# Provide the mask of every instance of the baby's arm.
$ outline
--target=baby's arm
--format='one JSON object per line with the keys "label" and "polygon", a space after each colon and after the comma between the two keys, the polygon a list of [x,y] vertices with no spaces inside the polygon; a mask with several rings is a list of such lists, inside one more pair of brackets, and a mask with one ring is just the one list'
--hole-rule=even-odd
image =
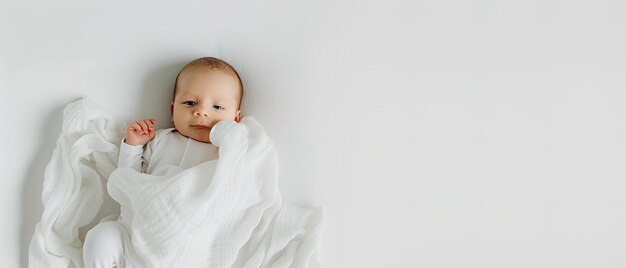
{"label": "baby's arm", "polygon": [[118,161],[118,168],[131,168],[139,172],[144,173],[146,172],[148,161],[144,156],[144,149],[146,144],[155,137],[154,124],[157,122],[153,119],[147,119],[145,120],[140,120],[132,124],[127,128],[126,135],[120,146],[120,151]]}

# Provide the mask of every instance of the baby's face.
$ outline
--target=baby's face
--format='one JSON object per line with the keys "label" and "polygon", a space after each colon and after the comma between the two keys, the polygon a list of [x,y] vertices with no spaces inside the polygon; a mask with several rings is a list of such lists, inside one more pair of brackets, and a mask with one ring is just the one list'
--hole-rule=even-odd
{"label": "baby's face", "polygon": [[221,120],[227,119],[239,122],[240,118],[240,111],[238,110],[239,100],[239,81],[234,75],[222,70],[214,69],[210,70],[204,69],[185,71],[179,78],[178,83],[178,87],[175,98],[171,105],[172,116],[172,120],[178,132],[185,136],[189,137],[201,142],[210,143],[209,134],[212,127]]}

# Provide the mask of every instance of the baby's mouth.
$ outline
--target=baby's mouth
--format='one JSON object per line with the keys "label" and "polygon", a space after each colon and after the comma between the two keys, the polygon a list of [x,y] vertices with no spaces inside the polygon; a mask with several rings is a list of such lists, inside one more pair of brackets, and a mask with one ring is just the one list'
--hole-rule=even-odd
{"label": "baby's mouth", "polygon": [[206,130],[210,130],[211,128],[207,126],[201,125],[189,125],[193,128],[201,129]]}

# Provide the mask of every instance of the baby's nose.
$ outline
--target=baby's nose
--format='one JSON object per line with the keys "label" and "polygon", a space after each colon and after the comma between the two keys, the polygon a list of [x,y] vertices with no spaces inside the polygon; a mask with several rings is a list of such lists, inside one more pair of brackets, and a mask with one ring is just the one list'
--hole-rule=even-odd
{"label": "baby's nose", "polygon": [[203,110],[196,110],[194,113],[195,116],[202,116],[206,117],[208,116],[206,112]]}

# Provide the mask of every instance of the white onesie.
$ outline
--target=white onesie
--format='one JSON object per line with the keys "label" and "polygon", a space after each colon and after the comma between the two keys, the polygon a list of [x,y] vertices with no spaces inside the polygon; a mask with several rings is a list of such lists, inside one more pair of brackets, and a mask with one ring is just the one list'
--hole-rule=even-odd
{"label": "white onesie", "polygon": [[[212,144],[200,142],[184,136],[173,128],[157,130],[153,139],[145,145],[130,145],[125,143],[123,138],[120,146],[118,162],[118,168],[131,168],[142,173],[157,175],[164,175],[168,165],[173,165],[186,169],[207,161],[218,159],[218,147]],[[87,233],[83,247],[83,259],[86,268],[108,268],[113,267],[122,268],[126,267],[125,258],[124,240],[130,240],[129,235],[118,221],[116,221],[117,215],[112,215],[104,219]]]}
{"label": "white onesie", "polygon": [[218,147],[209,143],[200,142],[188,137],[183,136],[174,128],[158,129],[153,139],[145,145],[131,145],[124,143],[125,139],[122,140],[120,147],[118,163],[118,168],[131,168],[139,172],[149,174],[161,175],[167,165],[174,165],[186,169],[207,161],[218,159]]}

